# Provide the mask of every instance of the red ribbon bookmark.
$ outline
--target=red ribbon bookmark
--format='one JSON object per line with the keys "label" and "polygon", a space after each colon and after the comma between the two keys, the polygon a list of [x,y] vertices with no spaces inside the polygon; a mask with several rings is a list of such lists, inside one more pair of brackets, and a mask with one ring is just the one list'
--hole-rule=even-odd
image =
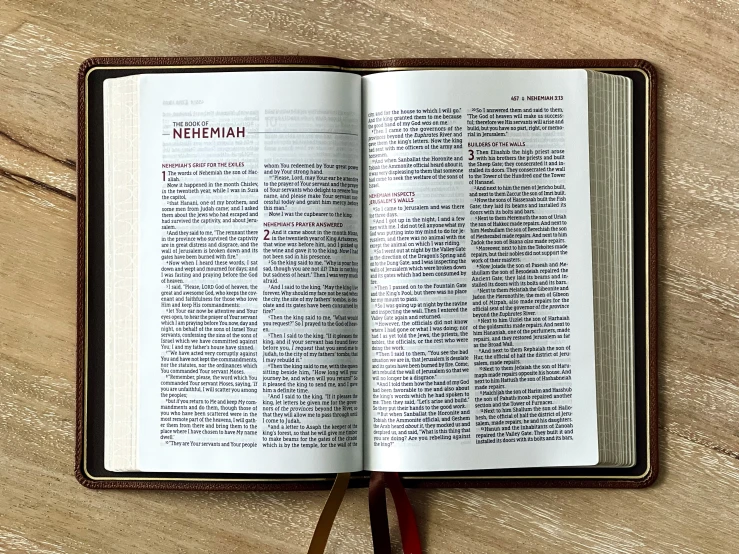
{"label": "red ribbon bookmark", "polygon": [[391,548],[386,503],[385,487],[389,488],[396,508],[404,554],[422,554],[420,538],[414,512],[398,473],[392,472],[372,472],[369,487],[369,502],[370,520],[375,554],[391,554]]}

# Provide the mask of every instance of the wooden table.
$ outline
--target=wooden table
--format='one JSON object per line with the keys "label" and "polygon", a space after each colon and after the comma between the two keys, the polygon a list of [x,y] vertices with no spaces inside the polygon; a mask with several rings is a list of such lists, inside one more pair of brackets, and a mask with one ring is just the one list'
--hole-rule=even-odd
{"label": "wooden table", "polygon": [[[660,182],[659,186],[661,478],[651,489],[630,491],[516,489],[411,491],[427,552],[705,552],[735,552],[739,543],[739,69],[739,4],[735,1],[666,1],[634,5],[629,1],[501,2],[497,5],[468,1],[262,2],[190,1],[171,7],[125,0],[116,3],[4,0],[0,15],[0,552],[305,552],[326,493],[179,493],[92,491],[79,486],[72,474],[74,448],[76,69],[86,57],[108,55],[306,54],[351,57],[435,56],[532,57],[645,57],[660,70]],[[370,552],[371,546],[365,490],[350,491],[328,545],[331,552]]]}

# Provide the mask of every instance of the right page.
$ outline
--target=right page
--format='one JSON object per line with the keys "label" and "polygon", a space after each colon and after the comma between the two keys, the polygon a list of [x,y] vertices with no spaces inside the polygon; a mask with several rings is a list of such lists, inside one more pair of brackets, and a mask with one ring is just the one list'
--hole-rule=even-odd
{"label": "right page", "polygon": [[427,70],[377,74],[362,78],[365,146],[365,264],[367,280],[365,304],[365,469],[379,471],[443,471],[524,467],[592,465],[598,463],[588,142],[588,90],[585,70]]}

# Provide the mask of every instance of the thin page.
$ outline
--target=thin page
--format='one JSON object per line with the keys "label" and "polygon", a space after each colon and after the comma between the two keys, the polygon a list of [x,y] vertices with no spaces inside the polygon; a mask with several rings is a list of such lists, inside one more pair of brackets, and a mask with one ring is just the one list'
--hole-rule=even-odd
{"label": "thin page", "polygon": [[356,471],[362,467],[361,338],[360,77],[329,72],[284,72],[148,75],[141,78],[140,238],[139,469],[147,471],[302,473]]}
{"label": "thin page", "polygon": [[367,271],[365,330],[369,342],[365,362],[365,467],[373,471],[430,471],[597,464],[598,458],[594,357],[593,297],[589,184],[586,71],[576,70],[528,71],[442,70],[401,72],[367,76],[363,82],[365,141],[365,264]]}

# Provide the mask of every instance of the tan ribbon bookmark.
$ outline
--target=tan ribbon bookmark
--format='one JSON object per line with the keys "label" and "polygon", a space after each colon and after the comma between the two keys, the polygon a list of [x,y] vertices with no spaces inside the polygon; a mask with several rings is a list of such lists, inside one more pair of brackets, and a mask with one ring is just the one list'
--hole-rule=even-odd
{"label": "tan ribbon bookmark", "polygon": [[350,473],[339,473],[337,475],[323,510],[316,525],[311,543],[308,550],[308,554],[323,554],[337,513],[340,507],[349,484],[350,478]]}

